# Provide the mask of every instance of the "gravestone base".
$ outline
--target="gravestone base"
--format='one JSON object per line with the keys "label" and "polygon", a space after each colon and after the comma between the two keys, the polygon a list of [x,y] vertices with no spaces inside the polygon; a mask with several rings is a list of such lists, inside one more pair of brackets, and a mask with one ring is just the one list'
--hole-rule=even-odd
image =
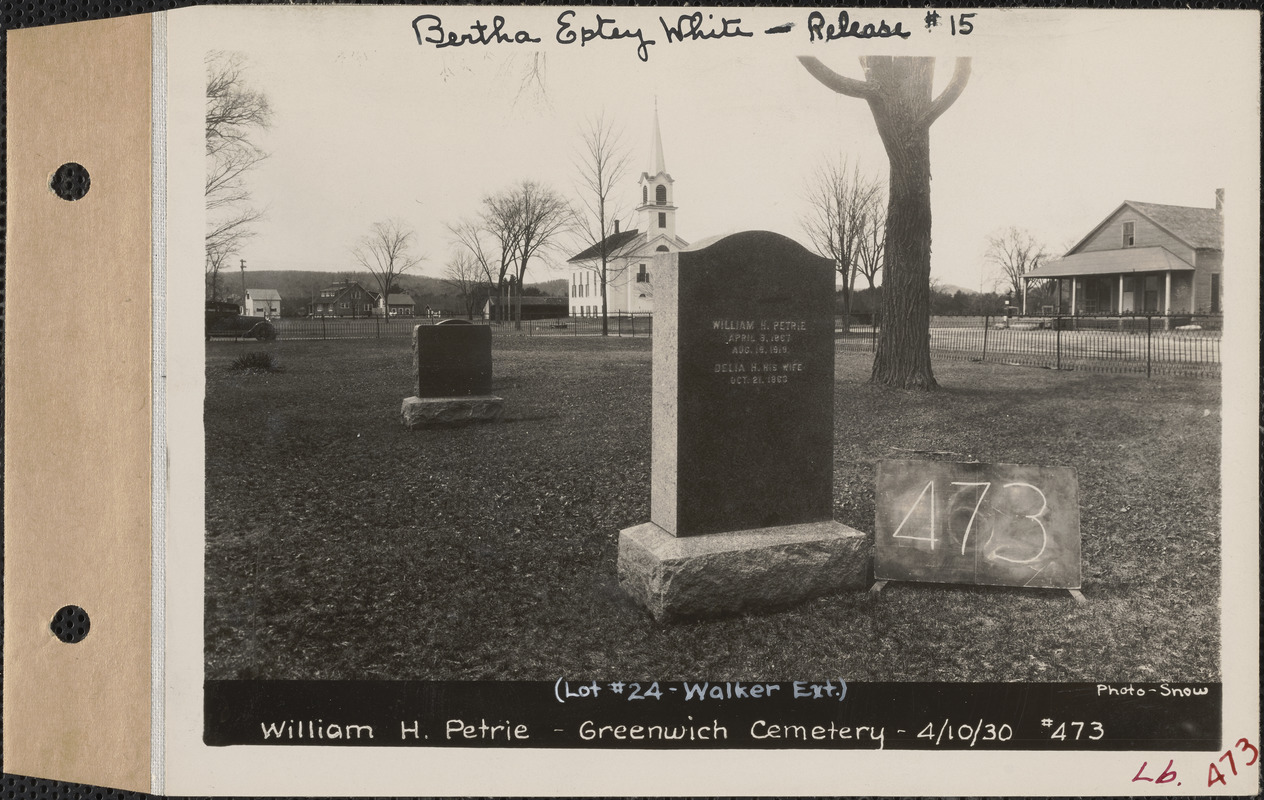
{"label": "gravestone base", "polygon": [[461,424],[472,422],[493,422],[499,420],[503,411],[503,398],[491,395],[479,395],[456,397],[408,397],[402,402],[401,417],[405,427],[412,429],[435,426]]}
{"label": "gravestone base", "polygon": [[620,531],[618,565],[620,587],[661,622],[733,615],[745,612],[772,610],[845,589],[865,587],[868,567],[866,535],[836,521],[830,521],[678,538],[652,522]]}

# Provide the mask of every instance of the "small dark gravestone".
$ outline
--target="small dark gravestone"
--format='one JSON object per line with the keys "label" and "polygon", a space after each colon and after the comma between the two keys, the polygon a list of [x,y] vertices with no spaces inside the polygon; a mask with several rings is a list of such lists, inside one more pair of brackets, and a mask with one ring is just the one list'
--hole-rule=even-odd
{"label": "small dark gravestone", "polygon": [[746,232],[655,260],[651,507],[650,522],[621,532],[619,564],[621,585],[659,619],[717,615],[788,604],[864,581],[863,535],[832,520],[834,359],[833,264],[781,235],[765,232]]}
{"label": "small dark gravestone", "polygon": [[416,326],[414,330],[413,360],[416,376],[415,395],[422,398],[462,397],[491,394],[492,363],[490,327],[483,325],[440,325]]}
{"label": "small dark gravestone", "polygon": [[490,328],[482,325],[417,325],[413,332],[414,396],[404,400],[401,414],[405,426],[410,428],[475,421],[493,421],[499,418],[503,409],[503,400],[491,394],[492,365]]}

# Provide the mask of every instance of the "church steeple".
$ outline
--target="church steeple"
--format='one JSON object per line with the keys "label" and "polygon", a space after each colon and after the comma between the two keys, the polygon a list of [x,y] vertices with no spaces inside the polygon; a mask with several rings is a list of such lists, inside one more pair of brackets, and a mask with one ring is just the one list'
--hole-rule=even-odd
{"label": "church steeple", "polygon": [[652,147],[652,158],[651,167],[653,171],[652,175],[666,174],[661,133],[657,105],[655,101],[653,138]]}
{"label": "church steeple", "polygon": [[651,241],[663,235],[674,241],[676,236],[675,213],[677,209],[673,202],[673,180],[666,170],[661,131],[657,106],[655,101],[651,150],[651,172],[642,173],[640,180],[642,191],[641,205],[637,209],[641,216],[641,229],[646,232],[647,239]]}

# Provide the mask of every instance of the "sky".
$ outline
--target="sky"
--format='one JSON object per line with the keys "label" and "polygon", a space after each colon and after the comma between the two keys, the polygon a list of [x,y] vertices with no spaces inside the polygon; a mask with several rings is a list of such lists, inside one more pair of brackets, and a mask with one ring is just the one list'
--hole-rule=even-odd
{"label": "sky", "polygon": [[[650,167],[653,112],[657,104],[667,169],[675,181],[678,234],[690,242],[751,228],[777,231],[805,243],[806,183],[821,162],[843,158],[884,179],[888,163],[866,102],[834,93],[814,80],[793,56],[813,54],[840,73],[863,78],[857,57],[870,52],[937,56],[936,93],[949,81],[955,55],[972,57],[972,76],[962,96],[931,128],[933,233],[932,277],[944,284],[989,291],[1000,274],[984,260],[988,236],[1014,225],[1061,254],[1125,200],[1210,207],[1217,188],[1229,187],[1228,202],[1254,201],[1258,160],[1258,18],[1251,14],[1181,11],[978,11],[968,36],[924,25],[925,11],[868,9],[852,12],[860,22],[901,22],[908,38],[809,42],[808,9],[733,9],[704,12],[736,19],[755,36],[668,43],[659,20],[685,13],[646,8],[578,9],[572,24],[591,26],[600,12],[656,41],[642,62],[633,39],[562,45],[554,40],[560,8],[503,8],[507,31],[526,30],[542,42],[437,48],[418,42],[411,23],[425,8],[308,7],[195,9],[173,13],[172,24],[196,25],[206,48],[244,54],[250,83],[270,97],[274,124],[257,141],[271,155],[249,178],[255,201],[268,215],[240,254],[253,269],[355,270],[350,250],[374,222],[396,217],[413,228],[424,263],[413,273],[440,277],[454,249],[445,225],[478,213],[481,198],[523,179],[539,180],[578,202],[577,162],[585,123],[601,113],[619,129],[631,163],[618,188],[626,225],[640,193],[636,179]],[[495,8],[432,8],[447,32],[466,33],[477,19],[490,24]],[[575,240],[530,266],[528,282],[566,277],[565,259],[584,246]],[[538,63],[543,80],[523,88],[522,79]],[[765,28],[794,21],[790,34],[768,35]]]}

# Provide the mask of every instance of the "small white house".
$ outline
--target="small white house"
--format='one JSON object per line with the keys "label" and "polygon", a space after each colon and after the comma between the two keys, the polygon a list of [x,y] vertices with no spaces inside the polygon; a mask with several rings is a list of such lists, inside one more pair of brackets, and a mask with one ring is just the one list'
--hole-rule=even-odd
{"label": "small white house", "polygon": [[[412,317],[416,316],[415,302],[410,295],[403,293],[392,293],[388,295],[385,304],[388,315],[392,317]],[[379,307],[383,303],[379,301]]]}
{"label": "small white house", "polygon": [[281,298],[278,291],[270,289],[246,289],[245,314],[249,316],[262,316],[270,319],[279,317],[281,313]]}

